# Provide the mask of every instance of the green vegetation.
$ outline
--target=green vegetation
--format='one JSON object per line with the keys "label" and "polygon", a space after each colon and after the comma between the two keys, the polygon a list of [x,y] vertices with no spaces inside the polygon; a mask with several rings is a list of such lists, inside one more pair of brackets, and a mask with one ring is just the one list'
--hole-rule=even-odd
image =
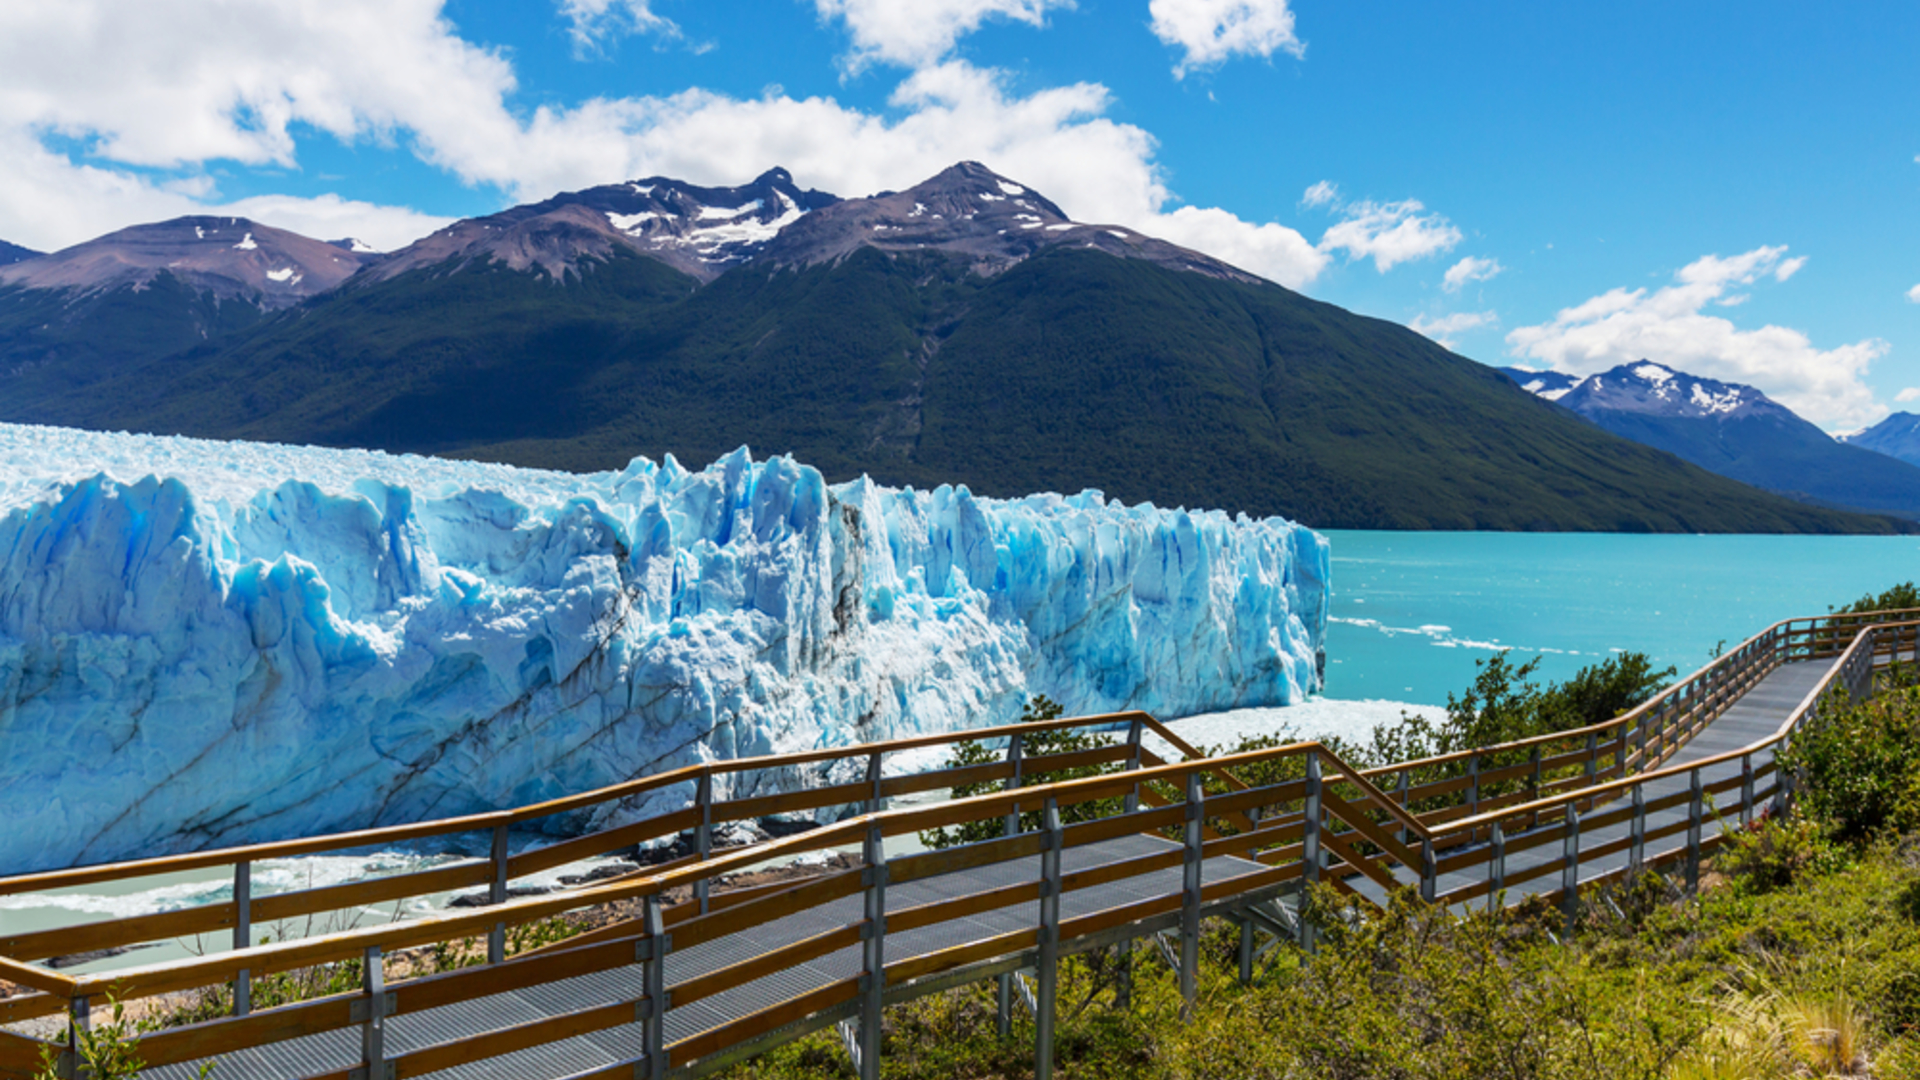
{"label": "green vegetation", "polygon": [[703,287],[652,259],[620,254],[561,282],[501,268],[433,268],[339,291],[198,348],[132,367],[85,392],[10,400],[0,416],[45,422],[452,454],[579,470],[622,467],[636,453],[701,465],[746,443],[760,454],[791,453],[838,482],[866,473],[887,484],[967,483],[977,494],[1007,496],[1098,487],[1114,498],[1287,516],[1319,527],[1887,533],[1913,524],[1821,509],[1762,493],[1601,431],[1403,327],[1309,300],[1279,286],[1223,281],[1094,252],[1054,247],[990,278],[943,252],[883,254],[871,248],[805,271],[742,265]]}
{"label": "green vegetation", "polygon": [[1910,581],[1893,586],[1877,595],[1870,592],[1851,604],[1831,610],[1836,614],[1855,614],[1872,612],[1908,610],[1920,608],[1920,587]]}

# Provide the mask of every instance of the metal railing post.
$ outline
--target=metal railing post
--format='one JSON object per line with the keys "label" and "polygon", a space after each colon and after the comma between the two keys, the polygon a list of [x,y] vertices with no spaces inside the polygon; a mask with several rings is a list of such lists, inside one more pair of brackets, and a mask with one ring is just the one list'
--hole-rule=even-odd
{"label": "metal railing post", "polygon": [[1421,851],[1421,871],[1420,894],[1422,900],[1428,903],[1435,903],[1437,895],[1437,864],[1432,839],[1423,837]]}
{"label": "metal railing post", "polygon": [[[1404,767],[1399,770],[1395,794],[1397,801],[1403,809],[1409,809],[1411,778],[1411,769]],[[1411,843],[1411,829],[1403,824],[1398,831],[1398,839],[1404,845]]]}
{"label": "metal railing post", "polygon": [[[1142,766],[1142,744],[1144,725],[1142,719],[1137,716],[1131,721],[1127,743],[1129,752],[1126,768],[1128,772],[1137,772]],[[1136,782],[1125,797],[1124,808],[1125,813],[1133,813],[1139,809],[1140,797],[1140,785]]]}
{"label": "metal railing post", "polygon": [[[1543,776],[1541,747],[1536,743],[1530,750],[1529,758],[1530,764],[1530,787],[1529,802],[1540,799]],[[1531,812],[1528,829],[1538,827],[1539,813],[1537,809]]]}
{"label": "metal railing post", "polygon": [[669,1056],[666,1048],[664,1020],[670,1004],[665,984],[664,959],[670,950],[671,940],[665,931],[660,898],[657,893],[643,897],[643,925],[649,947],[642,962],[642,983],[648,1006],[642,1022],[643,1051],[647,1064],[646,1077],[650,1080],[663,1080],[669,1067]]}
{"label": "metal railing post", "polygon": [[[703,769],[696,783],[695,803],[701,818],[695,829],[695,849],[698,860],[704,864],[712,853],[712,814],[713,792],[711,768]],[[700,914],[707,914],[710,909],[710,879],[703,877],[695,883],[694,890]]]}
{"label": "metal railing post", "polygon": [[1238,949],[1237,955],[1239,980],[1243,986],[1250,986],[1253,981],[1253,969],[1255,950],[1255,934],[1252,918],[1243,918],[1240,923]]}
{"label": "metal railing post", "polygon": [[1792,733],[1781,738],[1772,751],[1775,768],[1775,785],[1772,803],[1772,812],[1775,817],[1783,817],[1787,812],[1791,793],[1791,774],[1779,765],[1780,754],[1790,749]]}
{"label": "metal railing post", "polygon": [[[1467,790],[1467,800],[1469,816],[1477,816],[1480,799],[1480,756],[1476,750],[1468,757],[1468,770],[1469,782]],[[1473,838],[1469,837],[1469,843]]]}
{"label": "metal railing post", "polygon": [[68,1001],[68,1024],[66,1034],[66,1046],[58,1075],[64,1080],[79,1077],[84,1066],[83,1047],[83,1035],[91,1029],[91,1010],[88,995],[78,995]]}
{"label": "metal railing post", "polygon": [[1702,825],[1704,808],[1703,787],[1700,769],[1696,767],[1690,770],[1690,795],[1687,837],[1687,888],[1690,893],[1697,888],[1699,876],[1702,839]]}
{"label": "metal railing post", "polygon": [[[1006,790],[1018,790],[1023,784],[1023,733],[1016,732],[1009,737],[1007,755],[1013,769],[1013,774],[1007,782]],[[1015,802],[1004,819],[1003,836],[1011,837],[1019,833],[1020,804]]]}
{"label": "metal railing post", "polygon": [[885,812],[886,801],[883,795],[883,754],[877,751],[869,755],[867,778],[871,793],[868,805],[868,813]]}
{"label": "metal railing post", "polygon": [[1580,836],[1580,814],[1577,805],[1569,803],[1566,809],[1566,834],[1564,844],[1564,863],[1562,875],[1562,900],[1567,933],[1570,938],[1577,928],[1578,906],[1578,879]]}
{"label": "metal railing post", "polygon": [[1183,861],[1183,892],[1179,983],[1183,1003],[1181,1011],[1183,1022],[1191,1021],[1197,998],[1197,976],[1204,849],[1204,786],[1199,771],[1188,773],[1187,782]]}
{"label": "metal railing post", "polygon": [[1505,835],[1501,824],[1497,822],[1491,828],[1490,846],[1488,907],[1489,913],[1498,910],[1504,888],[1505,864]]}
{"label": "metal railing post", "polygon": [[384,1021],[389,1011],[384,982],[384,959],[380,946],[369,946],[363,954],[363,991],[366,1013],[362,1023],[363,1067],[365,1080],[383,1080],[391,1074],[386,1059],[384,1041],[385,1034]]}
{"label": "metal railing post", "polygon": [[1590,788],[1594,785],[1596,778],[1598,754],[1598,733],[1590,731],[1586,737],[1586,759],[1584,772],[1586,786]]}
{"label": "metal railing post", "polygon": [[1751,824],[1753,816],[1754,788],[1754,772],[1751,753],[1741,755],[1741,825],[1746,826]]}
{"label": "metal railing post", "polygon": [[862,1080],[878,1080],[885,982],[884,947],[886,932],[885,895],[888,873],[882,828],[877,822],[869,826],[864,842],[865,912],[863,954],[865,971],[862,977],[862,1000],[859,1038],[861,1051],[859,1069]]}
{"label": "metal railing post", "polygon": [[1644,785],[1636,783],[1631,790],[1632,815],[1630,821],[1630,837],[1629,860],[1630,873],[1637,878],[1644,867],[1645,853],[1646,811]]}
{"label": "metal railing post", "polygon": [[[235,951],[251,947],[251,863],[245,860],[235,863],[233,894],[236,914],[232,940]],[[235,975],[232,1014],[237,1017],[248,1016],[251,1010],[251,984],[249,968],[240,968]]]}
{"label": "metal railing post", "polygon": [[1063,832],[1056,800],[1050,797],[1045,800],[1043,819],[1046,839],[1041,858],[1043,880],[1040,901],[1041,924],[1039,929],[1035,1021],[1035,1080],[1052,1080],[1058,965]]}
{"label": "metal railing post", "polygon": [[[508,827],[503,823],[495,827],[492,835],[491,856],[493,875],[490,885],[488,905],[499,905],[508,899],[509,862]],[[493,925],[488,934],[488,964],[499,964],[504,960],[506,925],[503,921]]]}
{"label": "metal railing post", "polygon": [[1299,917],[1297,921],[1301,947],[1308,950],[1313,948],[1313,933],[1310,921],[1306,916],[1310,891],[1319,882],[1321,866],[1321,843],[1320,839],[1322,800],[1322,777],[1317,751],[1307,750],[1305,760],[1305,796],[1303,810],[1302,871]]}

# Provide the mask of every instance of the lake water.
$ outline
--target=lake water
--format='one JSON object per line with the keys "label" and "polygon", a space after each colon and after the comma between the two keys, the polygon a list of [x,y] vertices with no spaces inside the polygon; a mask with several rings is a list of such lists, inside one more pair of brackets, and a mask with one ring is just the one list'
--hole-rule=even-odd
{"label": "lake water", "polygon": [[[1409,708],[1430,712],[1471,683],[1476,661],[1508,649],[1518,658],[1542,657],[1539,678],[1556,681],[1622,650],[1639,650],[1685,674],[1702,665],[1718,643],[1735,644],[1783,618],[1813,615],[1920,575],[1920,538],[1362,532],[1331,530],[1333,581],[1326,695],[1290,709],[1250,709],[1174,721],[1173,727],[1193,743],[1231,746],[1242,734],[1357,735]],[[225,899],[231,885],[216,871],[69,890],[66,896],[0,897],[0,932],[8,933]],[[437,864],[450,856],[414,851],[291,860],[256,870],[258,894]],[[221,941],[171,943],[83,966],[82,971],[178,958]],[[447,899],[437,896],[394,908],[342,913],[351,924],[364,925],[435,909]],[[551,878],[586,867],[553,870]]]}
{"label": "lake water", "polygon": [[1472,683],[1476,660],[1508,648],[1516,659],[1541,656],[1539,677],[1557,681],[1620,650],[1645,651],[1658,666],[1674,665],[1683,675],[1703,665],[1717,644],[1735,645],[1782,618],[1817,615],[1904,581],[1920,579],[1920,538],[1330,531],[1333,589],[1327,645],[1327,698],[1392,699],[1437,706]]}

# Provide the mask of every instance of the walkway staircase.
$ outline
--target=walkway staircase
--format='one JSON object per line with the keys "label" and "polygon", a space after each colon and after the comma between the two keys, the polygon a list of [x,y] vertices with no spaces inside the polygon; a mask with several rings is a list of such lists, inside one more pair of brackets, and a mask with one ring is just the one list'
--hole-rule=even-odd
{"label": "walkway staircase", "polygon": [[[0,1028],[0,1077],[31,1076],[49,1054],[63,1077],[75,1074],[77,1028],[100,1022],[102,1001],[215,990],[231,1015],[138,1036],[137,1052],[155,1080],[193,1077],[211,1060],[217,1077],[284,1080],[657,1078],[703,1075],[803,1034],[838,1024],[863,1078],[880,1074],[879,1017],[884,1006],[979,980],[998,980],[1003,1024],[1016,997],[1034,1011],[1036,1077],[1050,1076],[1056,971],[1061,956],[1145,941],[1167,954],[1193,1001],[1201,920],[1220,915],[1239,922],[1241,977],[1251,978],[1259,953],[1287,940],[1311,946],[1312,924],[1294,916],[1302,889],[1318,881],[1377,905],[1399,888],[1459,909],[1546,895],[1575,917],[1583,894],[1646,868],[1672,868],[1693,884],[1704,857],[1747,820],[1784,807],[1793,790],[1773,757],[1810,718],[1873,692],[1875,668],[1916,657],[1920,611],[1793,620],[1775,625],[1628,713],[1601,726],[1362,771],[1317,742],[1208,758],[1145,713],[1075,718],[685,769],[518,810],[364,832],[0,879],[0,896],[224,866],[234,875],[230,901],[0,938],[0,978],[33,991],[0,1000],[0,1026],[66,1014],[68,1038],[51,1042]],[[424,871],[276,895],[252,896],[252,867],[262,860],[473,834],[490,855]],[[323,913],[480,887],[488,907],[260,945],[255,929]],[[514,880],[677,834],[691,836],[691,854],[672,862],[551,895],[513,898]],[[41,963],[49,958],[212,933],[233,947],[206,957],[71,977]],[[329,966],[335,974],[358,968],[358,987],[328,996],[255,1010],[254,990],[275,973]],[[714,849],[724,824],[850,806],[858,811],[835,824],[743,848]],[[614,818],[617,807],[678,792],[684,808],[514,853],[509,838],[530,828]],[[856,865],[794,882],[726,890],[730,874],[834,851],[857,852]],[[965,740],[1005,748],[991,762],[889,776],[887,758]],[[512,951],[517,935],[566,914],[609,905],[632,916],[538,949]],[[1002,824],[999,838],[907,855],[902,838],[982,821]],[[396,952],[434,947],[484,963],[406,978]],[[1036,736],[1065,729],[1111,733],[1108,744],[1062,754],[1026,754]],[[891,800],[968,784],[1000,788],[971,798],[889,808]],[[1107,773],[1037,784],[1031,778],[1101,766]],[[1286,778],[1249,787],[1242,775]],[[1038,808],[1039,828],[1019,827]]]}

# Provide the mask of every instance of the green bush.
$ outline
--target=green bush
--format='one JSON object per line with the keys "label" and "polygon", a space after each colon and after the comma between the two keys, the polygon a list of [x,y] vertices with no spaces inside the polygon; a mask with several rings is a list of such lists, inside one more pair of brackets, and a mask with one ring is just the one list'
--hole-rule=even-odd
{"label": "green bush", "polygon": [[1827,711],[1803,725],[1788,750],[1779,754],[1781,768],[1797,778],[1802,811],[1825,824],[1840,841],[1861,842],[1886,829],[1903,832],[1920,828],[1920,688],[1887,689],[1859,706]]}
{"label": "green bush", "polygon": [[1808,876],[1832,873],[1847,866],[1848,858],[1844,849],[1830,840],[1821,824],[1800,813],[1791,813],[1784,821],[1764,815],[1747,828],[1732,833],[1714,865],[1729,877],[1736,888],[1757,895],[1783,888]]}
{"label": "green bush", "polygon": [[[1113,745],[1112,738],[1083,730],[1062,729],[1024,734],[1021,754],[1025,760]],[[998,838],[1006,831],[1003,817],[923,831],[918,836],[925,846],[936,849]],[[1123,768],[1117,762],[1063,769],[1023,768],[1022,787],[1110,774]],[[956,768],[1005,761],[1005,752],[975,740],[957,743],[944,768]],[[1121,810],[1121,799],[1109,798],[1059,806],[1062,824],[1072,824],[1108,816]],[[1063,707],[1042,695],[1030,699],[1017,723],[1029,723],[1057,719],[1063,714]],[[959,799],[1008,789],[1002,781],[957,785],[950,790],[952,798]],[[1023,804],[1018,829],[1023,832],[1042,828],[1043,806],[1037,799],[1032,805]]]}

